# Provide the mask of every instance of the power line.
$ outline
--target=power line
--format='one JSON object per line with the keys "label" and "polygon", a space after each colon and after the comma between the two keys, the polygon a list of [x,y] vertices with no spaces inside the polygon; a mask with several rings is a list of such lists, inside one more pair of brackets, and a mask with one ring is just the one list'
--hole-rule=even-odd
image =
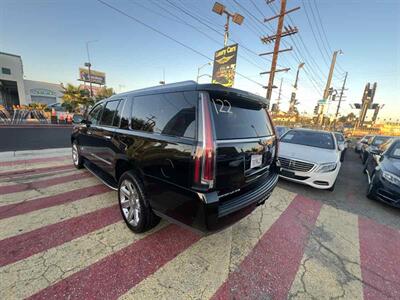
{"label": "power line", "polygon": [[304,1],[302,0],[303,5],[304,7],[304,11],[313,36],[318,49],[321,55],[323,60],[328,67],[329,67],[329,62],[327,61],[325,56],[321,48],[315,33],[311,20],[307,11],[307,9]]}
{"label": "power line", "polygon": [[[311,81],[311,77],[310,79],[309,76],[312,72],[318,79],[322,76],[322,80],[326,79],[326,76],[319,67],[319,66],[315,61],[313,57],[310,53],[304,41],[303,40],[301,33],[298,33],[300,34],[293,36],[295,37],[290,36],[291,41],[292,41],[295,48],[293,52],[293,56],[296,56],[298,62],[305,62],[306,64],[306,68],[308,68],[309,69],[311,73],[309,75],[306,71],[307,78]],[[307,55],[305,55],[302,52],[300,47],[296,44],[295,39],[298,38],[301,43],[302,46]],[[318,85],[322,89],[323,83],[322,85],[322,81],[318,84],[313,75],[312,77],[314,81],[313,86]],[[274,6],[275,4],[273,1],[270,6],[271,10],[276,14],[276,11]],[[288,17],[289,19],[293,25],[294,22],[289,14]],[[319,71],[321,75],[317,75],[317,74],[314,69],[314,67]],[[299,54],[302,58],[303,59],[299,59],[297,53],[295,52],[299,52]],[[309,61],[306,60],[306,56],[309,58]],[[308,63],[312,61],[312,64]],[[290,24],[289,21],[288,24]]]}
{"label": "power line", "polygon": [[[318,6],[315,0],[313,1],[317,16],[318,16],[319,21],[322,31],[324,37],[327,44],[328,48],[330,51],[331,54],[333,51],[328,39],[327,36],[322,20]],[[338,67],[340,68],[342,72],[345,72],[342,67],[341,67],[339,63],[337,63]]]}
{"label": "power line", "polygon": [[[183,8],[178,6],[174,3],[169,0],[166,0],[169,4],[182,12],[192,18],[196,20],[211,30],[215,32],[220,35],[223,35],[223,33],[210,26],[203,21],[199,18],[195,16],[191,13],[187,11],[187,10]],[[259,58],[258,53],[257,53],[240,43],[230,38],[229,40],[240,45],[241,47]],[[266,59],[267,61],[271,61],[265,58],[263,59]]]}
{"label": "power line", "polygon": [[[175,17],[183,22],[188,26],[192,27],[193,28],[197,31],[201,33],[206,36],[213,41],[218,44],[220,44],[220,42],[213,38],[208,35],[208,34],[192,25],[193,24],[188,23],[181,18],[175,14],[172,13],[165,7],[160,6],[158,3],[154,2],[152,2],[156,5],[161,9],[164,10],[168,12]],[[259,69],[262,69],[259,64],[258,64],[251,60],[240,54],[237,55],[252,65]],[[221,32],[217,31],[215,32],[221,35],[223,35]],[[174,5],[172,6],[176,8],[180,8]]]}
{"label": "power line", "polygon": [[[102,0],[96,0],[100,3],[112,10],[116,12],[125,16],[135,22],[140,24],[145,27],[161,35],[170,40],[171,40],[185,48],[211,61],[213,61],[213,59],[204,54],[188,45],[174,38],[169,35],[146,23],[134,17],[120,9]],[[262,87],[264,86],[260,83],[238,72],[235,73],[238,74],[238,75]]]}

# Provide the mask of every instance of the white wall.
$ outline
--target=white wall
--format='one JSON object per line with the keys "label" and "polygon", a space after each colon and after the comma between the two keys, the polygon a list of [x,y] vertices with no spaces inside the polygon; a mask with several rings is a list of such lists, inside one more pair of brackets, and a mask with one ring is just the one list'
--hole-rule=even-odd
{"label": "white wall", "polygon": [[[0,52],[0,80],[17,81],[17,86],[19,97],[20,105],[27,104],[24,86],[23,73],[23,69],[22,60],[20,56]],[[10,75],[2,73],[1,68],[7,68],[11,70],[11,74]]]}
{"label": "white wall", "polygon": [[63,95],[61,91],[62,91],[61,85],[59,84],[50,83],[30,80],[24,80],[26,99],[27,99],[27,103],[31,103],[32,101],[32,96],[37,96],[50,99],[52,98],[56,98],[56,102],[62,102],[61,98]]}

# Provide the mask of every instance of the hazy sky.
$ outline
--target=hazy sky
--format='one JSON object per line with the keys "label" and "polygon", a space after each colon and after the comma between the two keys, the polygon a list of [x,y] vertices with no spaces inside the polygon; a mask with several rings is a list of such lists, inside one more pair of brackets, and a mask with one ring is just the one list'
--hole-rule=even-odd
{"label": "hazy sky", "polygon": [[[207,59],[102,4],[96,0],[41,0],[0,0],[0,51],[22,55],[26,79],[77,84],[78,69],[87,60],[86,41],[97,40],[89,45],[93,69],[106,72],[107,84],[118,92],[156,85],[162,78],[164,69],[166,83],[187,80],[195,80],[198,66],[207,63]],[[347,113],[351,111],[349,103],[360,102],[366,82],[378,82],[375,103],[385,103],[381,118],[400,118],[400,24],[400,0],[373,0],[289,0],[288,8],[301,6],[300,10],[290,14],[290,18],[286,18],[286,25],[298,26],[299,34],[284,38],[284,47],[292,46],[297,50],[280,54],[279,67],[291,67],[290,72],[276,74],[275,85],[279,86],[280,78],[283,77],[283,109],[287,108],[299,59],[307,64],[300,74],[298,94],[300,111],[311,111],[323,92],[333,50],[342,49],[344,54],[339,56],[333,84],[336,89],[341,87],[344,71],[349,71],[345,103],[342,112]],[[111,5],[185,44],[208,57],[213,57],[214,52],[223,46],[223,30],[224,18],[212,12],[213,0],[103,0]],[[259,75],[260,72],[270,70],[270,60],[258,57],[257,53],[272,51],[274,45],[261,43],[260,34],[271,35],[276,26],[276,20],[267,25],[262,24],[263,17],[270,17],[279,6],[279,0],[272,7],[267,5],[265,0],[220,0],[230,11],[242,13],[246,17],[242,26],[231,24],[231,39],[239,43],[239,53],[237,71],[254,81],[236,75],[235,87],[265,96],[265,91],[260,85],[267,85],[268,75]],[[211,67],[205,67],[201,72],[211,74]],[[329,112],[334,112],[336,104],[332,104]],[[208,77],[202,77],[201,82],[209,81]],[[273,101],[277,96],[278,91],[274,90]]]}

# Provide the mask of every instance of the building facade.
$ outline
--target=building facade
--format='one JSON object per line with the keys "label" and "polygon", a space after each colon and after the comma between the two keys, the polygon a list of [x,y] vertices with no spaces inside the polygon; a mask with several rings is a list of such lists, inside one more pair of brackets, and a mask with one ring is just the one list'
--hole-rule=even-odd
{"label": "building facade", "polygon": [[62,95],[62,88],[60,84],[51,83],[24,79],[23,65],[21,56],[2,52],[0,52],[0,104],[8,108],[12,107],[14,105],[26,105],[32,103],[40,103],[47,104],[60,103]]}

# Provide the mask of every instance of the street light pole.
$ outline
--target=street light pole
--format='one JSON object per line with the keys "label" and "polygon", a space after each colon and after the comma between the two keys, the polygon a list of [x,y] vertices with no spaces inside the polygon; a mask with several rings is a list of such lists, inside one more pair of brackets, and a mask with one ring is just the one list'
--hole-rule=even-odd
{"label": "street light pole", "polygon": [[[327,80],[323,95],[323,98],[324,102],[327,101],[328,98],[330,94],[330,88],[334,70],[336,62],[337,56],[339,54],[343,54],[342,50],[336,50],[338,51],[334,51]],[[317,124],[323,125],[322,124],[324,120],[324,112],[326,104],[327,103],[323,103],[320,110],[319,109],[319,113],[317,116]]]}
{"label": "street light pole", "polygon": [[196,80],[198,83],[200,76],[201,78],[200,74],[200,70],[205,67],[212,64],[210,63],[212,62],[209,62],[199,67],[198,66],[197,74],[197,78]]}
{"label": "street light pole", "polygon": [[295,82],[293,86],[294,87],[294,91],[292,92],[290,102],[288,114],[289,112],[289,114],[294,112],[295,111],[296,99],[296,93],[298,81],[299,75],[299,73],[300,69],[306,64],[303,62],[298,65],[295,81]]}
{"label": "street light pole", "polygon": [[226,47],[228,43],[229,37],[229,26],[230,18],[232,18],[232,21],[237,24],[240,25],[243,23],[244,17],[241,15],[237,13],[230,13],[223,4],[219,3],[220,2],[215,2],[212,11],[220,15],[225,14],[226,14],[226,22],[224,28],[225,28],[224,37],[224,47]]}
{"label": "street light pole", "polygon": [[85,64],[86,67],[88,67],[89,82],[90,92],[90,96],[92,99],[93,95],[92,81],[91,76],[91,64],[89,48],[89,44],[92,43],[97,42],[97,40],[86,41],[86,46],[88,62],[86,63]]}

